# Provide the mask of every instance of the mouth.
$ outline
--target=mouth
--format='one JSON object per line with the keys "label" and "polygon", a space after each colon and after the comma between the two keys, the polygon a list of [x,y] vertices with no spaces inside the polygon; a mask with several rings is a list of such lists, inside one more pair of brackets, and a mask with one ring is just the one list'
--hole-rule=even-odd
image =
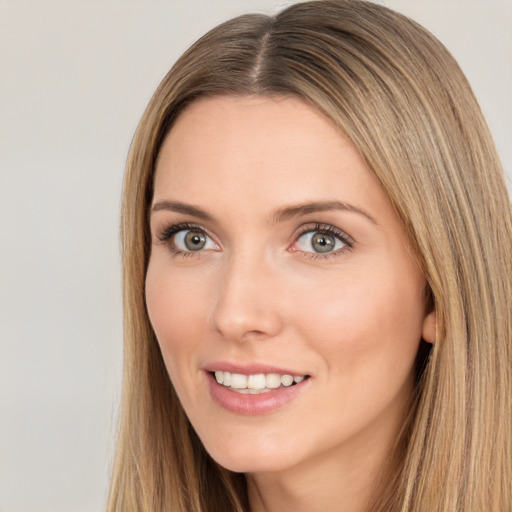
{"label": "mouth", "polygon": [[236,393],[243,394],[257,395],[270,392],[282,388],[289,388],[298,384],[310,378],[310,375],[297,375],[272,373],[243,374],[217,370],[209,372],[212,378],[220,385]]}

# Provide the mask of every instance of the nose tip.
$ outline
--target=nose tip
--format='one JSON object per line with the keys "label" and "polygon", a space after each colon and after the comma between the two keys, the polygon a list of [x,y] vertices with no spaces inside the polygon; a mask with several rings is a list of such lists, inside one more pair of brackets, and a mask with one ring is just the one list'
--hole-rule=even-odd
{"label": "nose tip", "polygon": [[276,302],[276,289],[271,273],[258,265],[258,272],[253,265],[250,270],[247,265],[230,268],[225,274],[215,295],[214,305],[211,316],[211,328],[220,333],[224,339],[233,341],[260,340],[271,338],[279,333],[282,328],[282,318]]}

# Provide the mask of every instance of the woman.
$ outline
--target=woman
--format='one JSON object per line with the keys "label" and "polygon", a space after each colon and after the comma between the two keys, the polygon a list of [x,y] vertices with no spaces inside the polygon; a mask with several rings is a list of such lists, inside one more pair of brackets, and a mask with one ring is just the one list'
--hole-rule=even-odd
{"label": "woman", "polygon": [[272,511],[278,509],[360,511],[511,511],[511,379],[512,225],[502,168],[478,106],[461,71],[442,45],[417,24],[383,7],[356,0],[305,2],[289,7],[274,18],[258,15],[242,16],[213,29],[186,52],[160,84],[145,113],[132,143],[125,180],[122,225],[126,341],[123,414],[109,506],[110,511]]}

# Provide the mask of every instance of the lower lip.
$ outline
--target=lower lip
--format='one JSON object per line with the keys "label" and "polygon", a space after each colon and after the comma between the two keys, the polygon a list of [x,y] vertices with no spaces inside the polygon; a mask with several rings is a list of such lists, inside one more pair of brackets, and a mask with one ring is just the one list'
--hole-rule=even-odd
{"label": "lower lip", "polygon": [[234,413],[246,415],[256,415],[272,413],[284,406],[296,398],[308,385],[310,379],[306,379],[300,383],[287,387],[283,387],[273,390],[255,395],[238,393],[225,386],[218,384],[214,377],[208,373],[208,382],[211,395],[214,401],[223,408]]}

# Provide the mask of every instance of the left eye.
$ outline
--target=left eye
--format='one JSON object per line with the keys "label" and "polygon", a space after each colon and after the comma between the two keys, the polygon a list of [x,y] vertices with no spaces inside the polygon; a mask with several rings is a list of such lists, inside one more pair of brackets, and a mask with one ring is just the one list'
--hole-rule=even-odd
{"label": "left eye", "polygon": [[296,243],[298,250],[306,252],[327,253],[341,249],[348,245],[341,238],[333,234],[320,231],[310,231],[303,234],[298,238]]}
{"label": "left eye", "polygon": [[195,229],[185,229],[177,232],[174,236],[174,244],[177,250],[186,252],[193,251],[199,251],[205,249],[212,249],[216,248],[216,245],[211,238],[202,231]]}

